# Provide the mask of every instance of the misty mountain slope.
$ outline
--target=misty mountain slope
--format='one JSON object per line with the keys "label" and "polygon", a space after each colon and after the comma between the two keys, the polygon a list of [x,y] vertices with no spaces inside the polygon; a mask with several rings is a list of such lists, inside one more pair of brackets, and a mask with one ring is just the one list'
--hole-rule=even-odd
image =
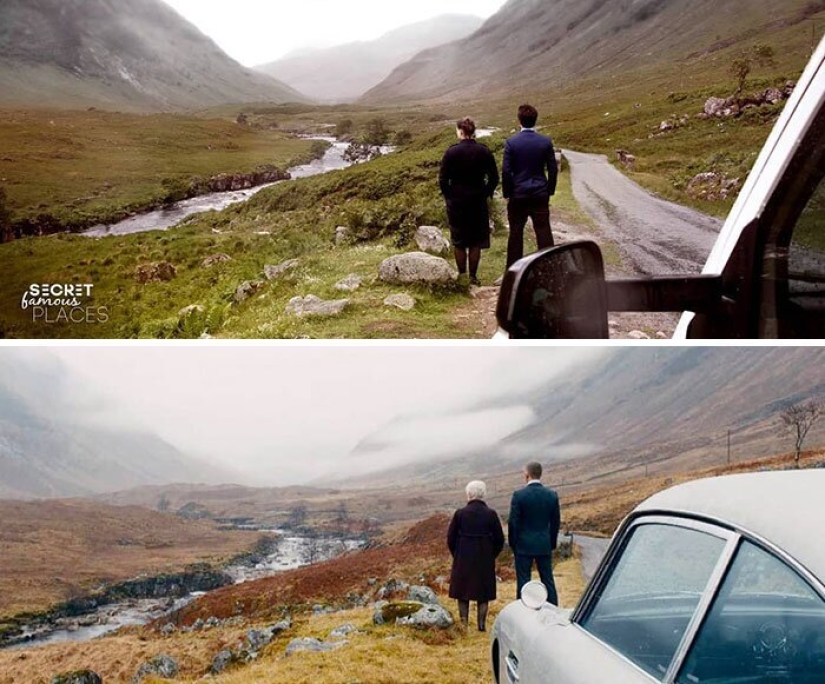
{"label": "misty mountain slope", "polygon": [[778,3],[767,0],[511,0],[480,29],[464,40],[422,52],[396,69],[388,78],[365,95],[364,101],[375,102],[422,100],[475,99],[520,94],[529,89],[546,90],[599,73],[606,76],[624,76],[629,72],[667,62],[679,59],[739,42],[746,43],[770,28],[801,22],[810,14],[825,9],[822,1],[788,0]]}
{"label": "misty mountain slope", "polygon": [[160,0],[3,0],[0,4],[0,89],[3,105],[98,106],[104,108],[122,108],[160,110],[195,108],[233,102],[292,101],[306,99],[289,87],[273,79],[243,67],[228,56],[211,40]]}
{"label": "misty mountain slope", "polygon": [[188,457],[156,435],[136,430],[100,427],[79,423],[80,415],[75,403],[84,393],[82,388],[61,387],[66,378],[52,367],[47,385],[44,380],[47,375],[7,349],[0,360],[0,498],[65,497],[82,496],[143,485],[188,482],[216,481],[229,475]]}
{"label": "misty mountain slope", "polygon": [[467,15],[445,15],[396,29],[375,40],[352,43],[321,50],[312,50],[285,57],[275,62],[255,67],[259,71],[282,81],[311,97],[321,101],[346,101],[356,99],[387,77],[395,68],[421,51],[466,37],[482,25],[483,19]]}
{"label": "misty mountain slope", "polygon": [[[655,455],[667,444],[667,456],[682,451],[687,453],[728,430],[742,430],[739,441],[764,440],[766,434],[774,435],[773,446],[783,443],[775,414],[783,407],[816,396],[825,398],[825,350],[820,348],[712,348],[655,349],[643,348],[613,350],[598,362],[584,364],[521,393],[511,391],[501,398],[465,409],[469,412],[528,405],[534,413],[530,424],[480,448],[462,449],[459,443],[450,457],[429,458],[425,450],[413,461],[400,462],[389,471],[389,464],[398,445],[384,444],[385,452],[376,453],[376,440],[367,435],[349,457],[355,462],[368,458],[388,464],[386,468],[347,482],[354,486],[387,484],[395,479],[427,481],[469,474],[495,474],[517,469],[526,461],[536,459],[548,463],[559,460],[622,455],[627,460],[637,459],[640,454]],[[393,425],[416,421],[416,416],[398,416]]]}

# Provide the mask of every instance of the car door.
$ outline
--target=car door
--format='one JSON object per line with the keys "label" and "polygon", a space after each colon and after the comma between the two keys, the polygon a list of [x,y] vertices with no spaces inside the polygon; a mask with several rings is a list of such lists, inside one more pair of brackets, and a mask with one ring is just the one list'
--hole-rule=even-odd
{"label": "car door", "polygon": [[544,633],[532,646],[531,653],[553,653],[553,657],[524,659],[521,682],[550,682],[562,684],[581,684],[599,682],[635,683],[664,681],[694,624],[696,616],[703,613],[730,557],[732,536],[729,531],[699,522],[675,517],[645,516],[634,521],[621,531],[567,628]]}

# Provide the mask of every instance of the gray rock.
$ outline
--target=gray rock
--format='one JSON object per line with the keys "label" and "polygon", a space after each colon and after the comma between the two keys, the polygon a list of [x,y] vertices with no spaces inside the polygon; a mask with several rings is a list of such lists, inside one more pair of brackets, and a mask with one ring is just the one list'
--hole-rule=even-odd
{"label": "gray rock", "polygon": [[725,108],[729,106],[728,100],[711,96],[706,102],[704,106],[704,114],[709,117],[721,117]]}
{"label": "gray rock", "polygon": [[162,635],[167,636],[174,634],[177,630],[176,626],[171,623],[167,623],[169,624],[164,625],[160,631]]}
{"label": "gray rock", "polygon": [[260,281],[247,281],[239,285],[235,293],[234,298],[235,304],[240,305],[259,292],[263,288],[264,283]]}
{"label": "gray rock", "polygon": [[376,586],[378,581],[377,578],[368,578],[367,583],[368,586]]}
{"label": "gray rock", "polygon": [[289,630],[292,626],[291,618],[287,618],[284,620],[276,623],[269,628],[273,635],[274,636]]}
{"label": "gray rock", "polygon": [[78,670],[80,671],[69,672],[56,675],[51,679],[51,684],[103,684],[102,677],[95,672],[90,670]]}
{"label": "gray rock", "polygon": [[348,623],[341,626],[331,631],[328,638],[335,639],[342,639],[357,631],[357,628],[353,625]]}
{"label": "gray rock", "polygon": [[210,672],[213,674],[219,674],[225,671],[226,668],[236,660],[235,656],[228,648],[218,653],[213,660],[210,667]]}
{"label": "gray rock", "polygon": [[426,605],[417,612],[407,617],[398,617],[395,625],[404,626],[422,627],[431,628],[446,629],[453,625],[454,621],[451,615],[447,610],[440,606],[434,605]]}
{"label": "gray rock", "polygon": [[417,229],[414,239],[420,250],[427,253],[438,255],[444,255],[449,253],[451,244],[443,235],[439,227],[431,226],[422,226]]}
{"label": "gray rock", "polygon": [[300,263],[296,258],[285,262],[277,266],[273,266],[269,265],[265,266],[264,273],[267,280],[272,281],[280,278],[290,271],[298,267]]}
{"label": "gray rock", "polygon": [[286,652],[286,656],[299,652],[330,652],[347,644],[347,641],[327,642],[323,642],[314,638],[298,638],[292,640],[287,647]]}
{"label": "gray rock", "polygon": [[252,629],[247,632],[247,648],[251,651],[258,651],[271,643],[274,636],[270,630],[262,630]]}
{"label": "gray rock", "polygon": [[199,617],[193,624],[191,627],[192,632],[193,631],[199,631],[203,629],[205,624],[203,620]]}
{"label": "gray rock", "polygon": [[357,290],[362,286],[363,282],[362,278],[354,274],[350,274],[335,285],[336,290],[347,292],[353,292]]}
{"label": "gray rock", "polygon": [[132,679],[132,684],[139,684],[144,678],[149,676],[165,678],[167,679],[176,677],[178,675],[179,667],[176,660],[165,654],[161,654],[142,664]]}
{"label": "gray rock", "polygon": [[336,316],[341,314],[351,304],[349,299],[333,301],[325,301],[313,295],[309,295],[303,298],[299,297],[292,298],[286,308],[286,312],[301,318],[313,316]]}
{"label": "gray rock", "polygon": [[153,282],[168,282],[174,279],[177,274],[176,267],[170,263],[166,262],[161,263],[143,264],[137,267],[134,274],[135,280],[141,284],[147,284]]}
{"label": "gray rock", "polygon": [[207,619],[205,623],[205,627],[212,628],[220,626],[221,621],[217,618],[213,616]]}
{"label": "gray rock", "polygon": [[336,228],[336,232],[335,241],[336,245],[341,245],[347,242],[349,238],[350,233],[350,229],[347,227],[340,226]]}
{"label": "gray rock", "polygon": [[408,294],[395,294],[387,297],[384,301],[385,306],[398,308],[403,311],[411,311],[415,308],[416,300]]}
{"label": "gray rock", "polygon": [[179,318],[187,318],[195,314],[205,313],[206,308],[201,305],[191,305],[181,309],[178,313]]}
{"label": "gray rock", "polygon": [[385,621],[383,613],[383,609],[388,603],[387,601],[381,600],[374,603],[373,623],[377,625],[381,625],[385,624]]}
{"label": "gray rock", "polygon": [[408,592],[408,599],[412,601],[417,601],[424,604],[438,605],[439,601],[437,596],[433,590],[425,586],[412,586]]}
{"label": "gray rock", "polygon": [[421,252],[414,252],[389,258],[382,263],[379,270],[380,279],[385,283],[400,285],[416,284],[427,285],[449,285],[455,283],[459,277],[457,271],[444,259]]}
{"label": "gray rock", "polygon": [[232,261],[232,258],[226,254],[221,253],[219,254],[213,255],[206,258],[202,263],[202,268],[209,269],[216,265]]}
{"label": "gray rock", "polygon": [[633,331],[628,334],[628,339],[635,340],[651,340],[650,336],[643,332],[639,331]]}

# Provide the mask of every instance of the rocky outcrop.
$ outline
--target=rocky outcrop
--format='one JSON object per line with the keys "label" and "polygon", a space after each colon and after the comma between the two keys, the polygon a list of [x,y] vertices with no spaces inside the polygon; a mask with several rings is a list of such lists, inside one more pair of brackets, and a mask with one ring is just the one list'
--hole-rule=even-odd
{"label": "rocky outcrop", "polygon": [[148,677],[157,677],[170,679],[178,676],[179,668],[177,661],[168,655],[161,654],[142,664],[132,679],[130,684],[138,684]]}
{"label": "rocky outcrop", "polygon": [[232,261],[232,258],[226,254],[220,253],[207,257],[202,263],[202,268],[208,269],[213,267],[216,265]]}
{"label": "rocky outcrop", "polygon": [[266,265],[264,269],[264,273],[267,280],[271,281],[276,280],[281,278],[289,272],[297,268],[300,263],[298,259],[291,259],[277,266]]}
{"label": "rocky outcrop", "polygon": [[341,315],[351,303],[349,299],[333,301],[325,301],[313,295],[309,295],[303,298],[299,297],[292,298],[286,308],[286,313],[291,314],[300,318],[311,317],[326,317]]}
{"label": "rocky outcrop", "polygon": [[289,656],[299,652],[331,652],[348,644],[347,640],[328,642],[323,642],[314,638],[298,638],[292,640],[287,647],[285,655]]}
{"label": "rocky outcrop", "polygon": [[357,290],[362,286],[363,282],[362,278],[355,274],[351,274],[340,281],[334,286],[336,290],[346,292],[353,292]]}
{"label": "rocky outcrop", "polygon": [[56,675],[51,679],[51,684],[103,684],[103,679],[96,672],[89,670],[80,670]]}
{"label": "rocky outcrop", "polygon": [[248,630],[245,640],[237,649],[225,649],[219,652],[213,659],[209,669],[210,674],[219,674],[232,664],[237,663],[250,663],[258,658],[262,650],[270,644],[276,636],[290,629],[292,625],[291,617],[263,629],[252,629]]}
{"label": "rocky outcrop", "polygon": [[688,195],[694,199],[698,199],[712,202],[725,200],[738,191],[741,187],[741,182],[739,178],[730,179],[723,174],[715,172],[706,172],[698,174],[689,182],[686,190]]}
{"label": "rocky outcrop", "polygon": [[236,305],[240,305],[259,292],[264,287],[264,283],[260,281],[246,281],[237,287],[233,300]]}
{"label": "rocky outcrop", "polygon": [[172,280],[176,277],[177,273],[175,266],[167,262],[162,262],[158,263],[144,264],[137,267],[134,274],[135,280],[140,284],[147,284],[153,282],[168,282]]}
{"label": "rocky outcrop", "polygon": [[413,284],[435,286],[442,286],[454,284],[458,278],[458,274],[446,260],[421,252],[414,252],[391,257],[382,263],[379,270],[380,279],[385,283],[399,285],[406,285]]}
{"label": "rocky outcrop", "polygon": [[415,299],[409,295],[405,294],[395,294],[387,297],[383,302],[385,306],[392,307],[408,312],[413,310],[416,305]]}
{"label": "rocky outcrop", "polygon": [[444,237],[440,229],[434,226],[422,226],[417,229],[414,238],[416,243],[421,251],[439,256],[444,255],[449,253],[452,244]]}
{"label": "rocky outcrop", "polygon": [[243,190],[270,183],[292,179],[290,174],[273,166],[262,166],[253,173],[243,174],[220,174],[209,179],[204,185],[209,192],[223,192]]}
{"label": "rocky outcrop", "polygon": [[716,118],[724,118],[740,116],[745,111],[767,105],[774,105],[789,98],[797,85],[789,80],[782,89],[768,87],[765,91],[747,96],[733,96],[726,98],[711,97],[705,103],[703,111],[696,116],[703,119]]}

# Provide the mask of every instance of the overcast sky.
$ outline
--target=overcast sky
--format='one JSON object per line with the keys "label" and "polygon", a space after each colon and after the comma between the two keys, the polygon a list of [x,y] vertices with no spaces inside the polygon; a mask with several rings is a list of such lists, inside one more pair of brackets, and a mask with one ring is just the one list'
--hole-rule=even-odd
{"label": "overcast sky", "polygon": [[444,14],[470,14],[487,18],[505,4],[505,0],[416,0],[412,2],[379,2],[373,0],[303,0],[296,2],[281,0],[163,0],[211,38],[232,57],[246,66],[253,66],[273,61],[297,49],[308,47],[325,47],[362,40],[372,40],[395,28]]}
{"label": "overcast sky", "polygon": [[[574,365],[606,352],[600,349],[421,347],[378,347],[129,348],[53,348],[48,351],[62,359],[69,371],[70,397],[78,420],[151,429],[190,454],[197,454],[247,473],[257,485],[302,483],[330,473],[348,471],[349,467],[389,469],[395,463],[449,456],[459,449],[487,446],[532,422],[532,409],[515,399],[502,402],[501,409],[478,411],[480,402],[517,396]],[[372,449],[372,457],[352,460],[351,451],[363,441]],[[44,350],[26,350],[35,360]]]}

